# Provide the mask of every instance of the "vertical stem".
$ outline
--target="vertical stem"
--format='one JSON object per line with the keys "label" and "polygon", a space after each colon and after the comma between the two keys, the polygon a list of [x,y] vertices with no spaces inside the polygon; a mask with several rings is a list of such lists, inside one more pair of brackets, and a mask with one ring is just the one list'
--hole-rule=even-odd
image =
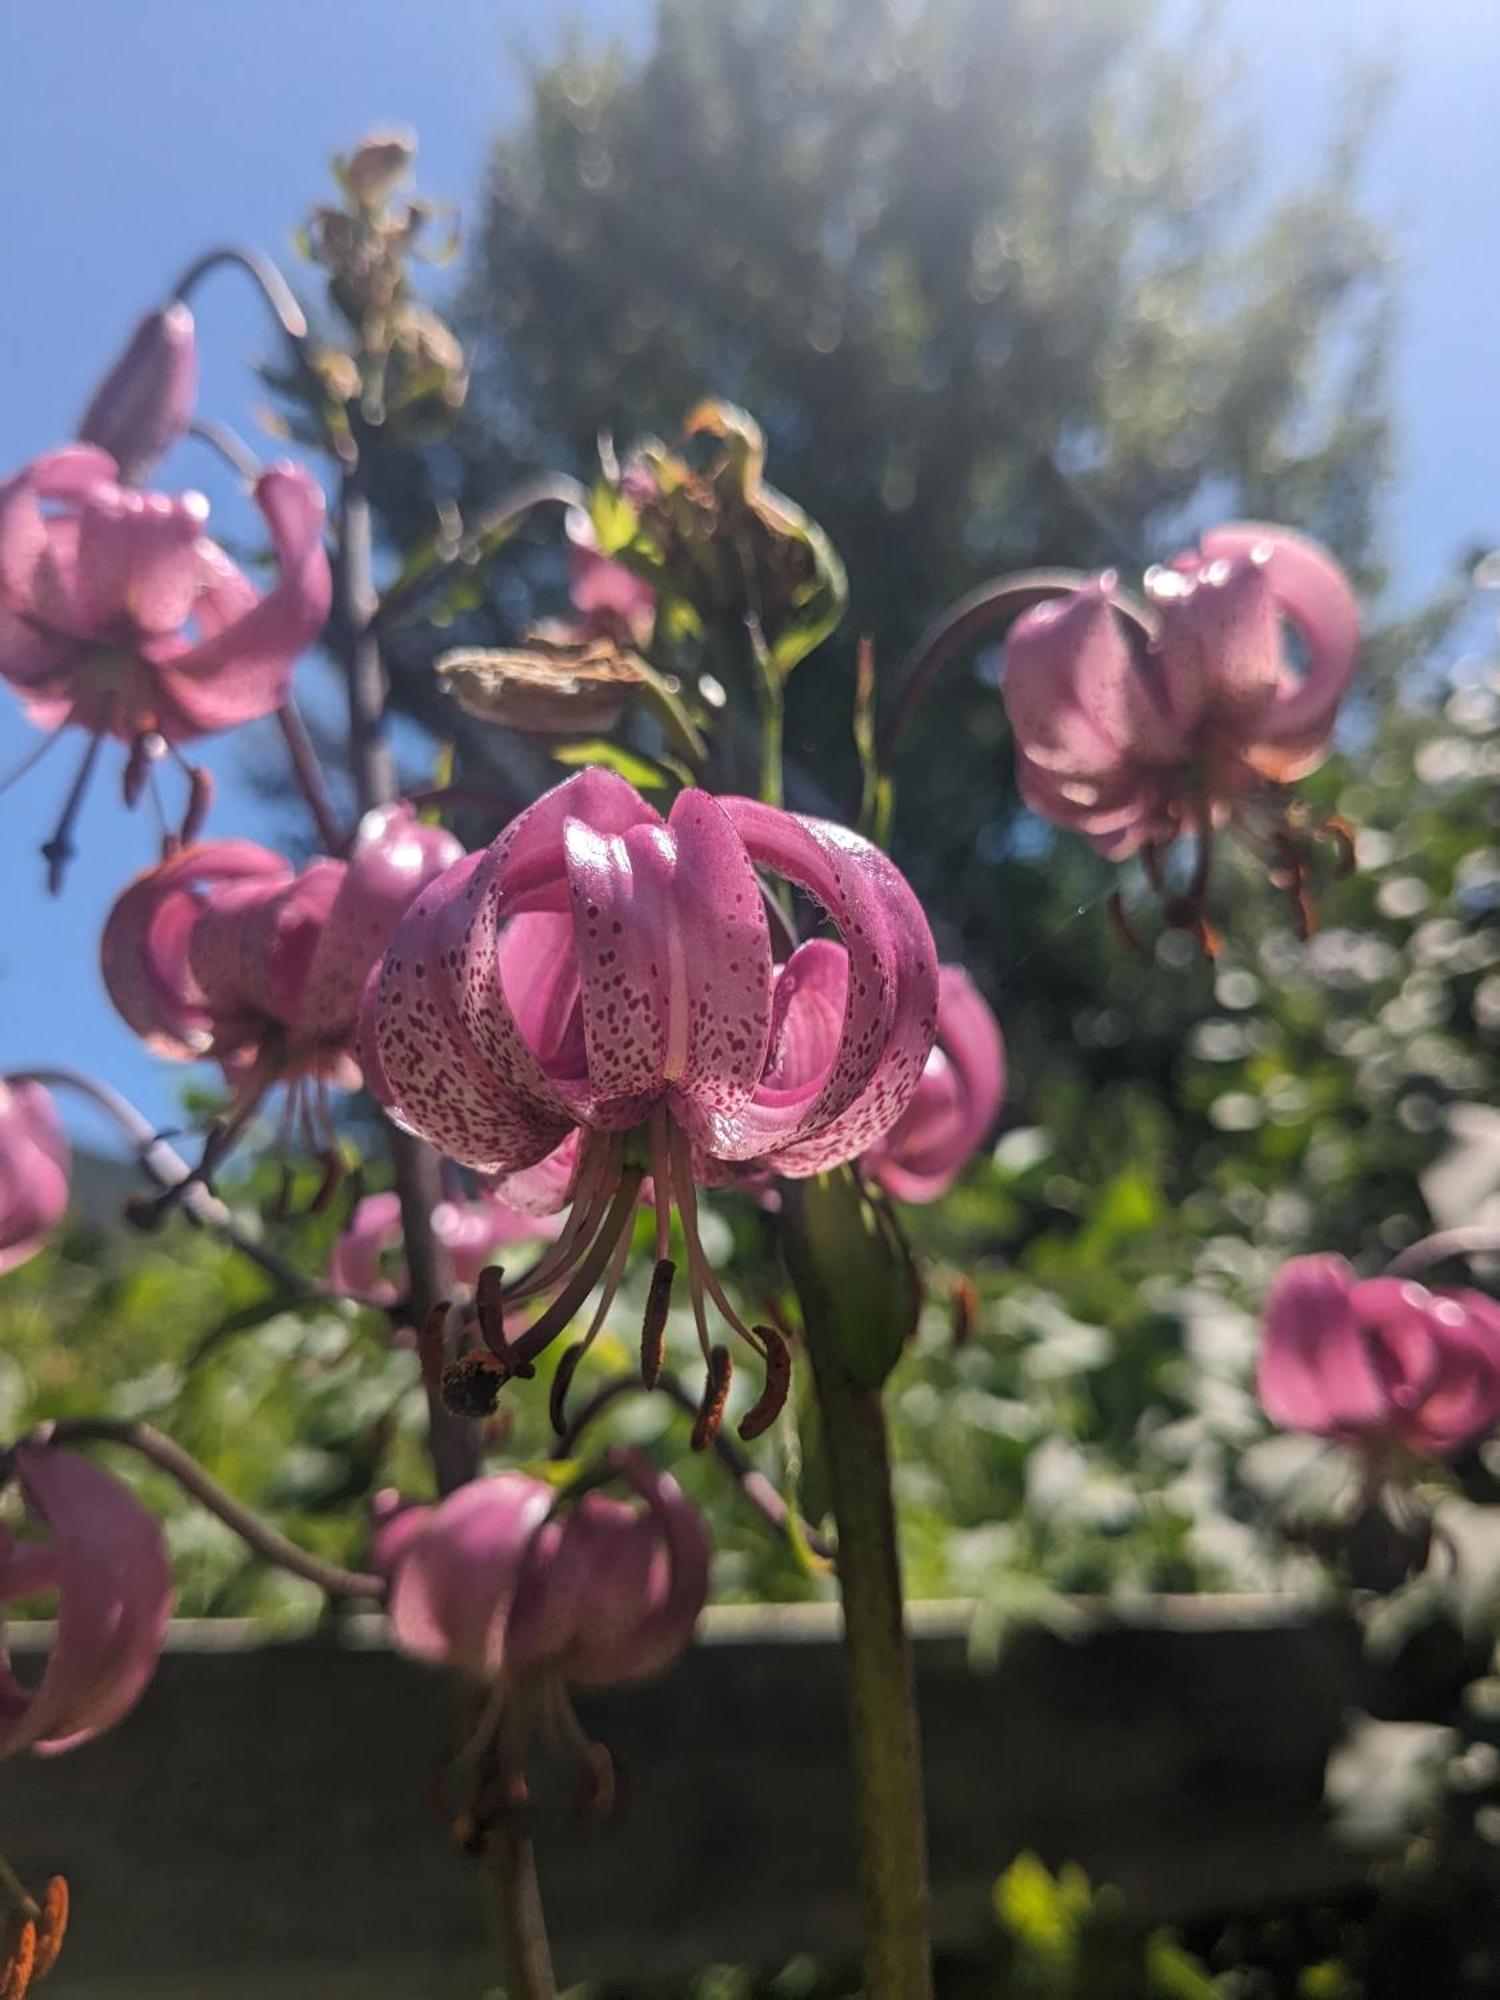
{"label": "vertical stem", "polygon": [[[374,620],[377,602],[373,578],[372,520],[361,467],[345,468],[341,481],[341,529],[335,579],[335,629],[344,664],[350,720],[350,753],[360,813],[387,802],[396,795],[395,767],[385,732],[386,682]],[[486,1882],[503,1943],[510,2000],[552,2000],[555,1986],[533,1853],[523,1828],[499,1829],[486,1851]],[[420,1326],[447,1291],[449,1275],[430,1220],[441,1193],[438,1159],[429,1146],[389,1125],[388,1140],[400,1204],[415,1324]],[[477,1427],[447,1410],[436,1392],[429,1392],[429,1444],[437,1485],[446,1494],[475,1476],[479,1461]]]}
{"label": "vertical stem", "polygon": [[319,839],[329,855],[340,855],[344,850],[344,837],[328,796],[317,754],[299,709],[290,698],[277,712],[276,718],[282,734],[295,780],[312,816]]}
{"label": "vertical stem", "polygon": [[[335,575],[335,633],[344,663],[350,723],[350,760],[360,814],[390,801],[396,794],[396,772],[385,729],[386,678],[372,621],[377,602],[373,579],[372,512],[359,468],[345,471],[341,481],[340,534]],[[420,1327],[449,1290],[449,1276],[431,1226],[431,1212],[442,1198],[437,1157],[419,1140],[388,1125],[388,1144],[398,1193],[410,1281],[413,1322]],[[437,1485],[445,1494],[473,1477],[478,1469],[478,1439],[474,1425],[448,1411],[437,1394],[429,1390],[429,1443]]]}
{"label": "vertical stem", "polygon": [[784,1242],[802,1308],[806,1348],[817,1394],[838,1536],[836,1563],[842,1604],[868,2000],[932,2000],[930,1907],[920,1743],[909,1635],[906,1630],[887,1431],[881,1391],[853,1381],[839,1353],[831,1313],[815,1271],[797,1251],[796,1219]]}
{"label": "vertical stem", "polygon": [[507,1974],[506,2000],[553,2000],[557,1992],[544,1922],[533,1847],[521,1826],[506,1818],[490,1832],[487,1858],[492,1872],[494,1914]]}

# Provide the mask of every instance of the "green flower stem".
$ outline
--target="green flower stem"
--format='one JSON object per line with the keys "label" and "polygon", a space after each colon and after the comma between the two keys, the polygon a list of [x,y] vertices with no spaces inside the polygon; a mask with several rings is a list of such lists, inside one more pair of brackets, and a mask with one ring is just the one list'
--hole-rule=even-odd
{"label": "green flower stem", "polygon": [[920,1745],[911,1651],[905,1621],[887,1431],[881,1391],[853,1381],[838,1351],[831,1310],[814,1271],[794,1252],[795,1229],[788,1240],[788,1254],[802,1305],[805,1343],[817,1393],[838,1535],[836,1564],[842,1603],[868,2000],[932,2000],[930,1906]]}

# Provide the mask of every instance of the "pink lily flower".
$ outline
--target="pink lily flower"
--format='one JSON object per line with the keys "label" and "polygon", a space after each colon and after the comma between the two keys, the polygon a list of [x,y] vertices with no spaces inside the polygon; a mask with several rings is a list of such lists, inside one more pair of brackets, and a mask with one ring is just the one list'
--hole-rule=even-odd
{"label": "pink lily flower", "polygon": [[320,634],[331,602],[331,576],[323,544],[322,492],[303,470],[285,461],[260,474],[253,493],[270,531],[281,574],[263,596],[207,535],[208,503],[200,494],[155,495],[121,484],[115,459],[93,445],[76,445],[39,457],[0,488],[0,675],[17,691],[29,720],[49,732],[76,725],[92,738],[66,811],[47,852],[56,867],[69,855],[68,834],[101,738],[112,735],[132,747],[126,794],[138,789],[149,755],[264,717],[284,704],[297,658]]}
{"label": "pink lily flower", "polygon": [[28,1750],[44,1756],[72,1749],[115,1724],[135,1705],[155,1670],[174,1599],[173,1580],[161,1529],[130,1491],[88,1460],[50,1445],[21,1443],[10,1461],[32,1515],[47,1532],[44,1540],[19,1540],[0,1527],[0,1604],[56,1593],[56,1635],[42,1678],[33,1690],[20,1684],[0,1646],[0,1758]]}
{"label": "pink lily flower", "polygon": [[62,1220],[68,1207],[71,1155],[53,1099],[47,1089],[36,1083],[11,1084],[0,1078],[0,1275],[24,1264],[43,1247]]}
{"label": "pink lily flower", "polygon": [[332,1145],[326,1088],[359,1086],[354,1040],[362,988],[411,898],[463,856],[462,844],[444,830],[421,825],[407,806],[393,805],[365,816],[349,860],[316,860],[298,874],[284,858],[250,842],[226,841],[186,848],[137,878],[116,901],[104,928],[100,955],[106,986],[120,1014],[155,1053],[180,1062],[208,1057],[220,1063],[236,1094],[215,1158],[276,1082],[290,1083],[285,1134],[300,1109],[309,1135]]}
{"label": "pink lily flower", "polygon": [[1337,1440],[1379,1460],[1398,1446],[1424,1457],[1443,1458],[1460,1451],[1500,1423],[1500,1304],[1472,1289],[1431,1291],[1414,1281],[1389,1278],[1360,1280],[1341,1256],[1317,1255],[1294,1259],[1278,1274],[1266,1302],[1257,1390],[1266,1413],[1279,1427]]}
{"label": "pink lily flower", "polygon": [[865,1174],[897,1199],[919,1205],[940,1199],[983,1143],[997,1116],[1004,1093],[1005,1057],[1002,1034],[992,1012],[964,969],[951,965],[940,968],[936,1041],[911,1104],[891,1128],[861,1158]]}
{"label": "pink lily flower", "polygon": [[[1320,764],[1355,667],[1359,635],[1358,609],[1348,581],[1330,555],[1315,543],[1281,528],[1240,523],[1208,531],[1198,547],[1145,576],[1146,606],[1128,618],[1115,602],[1116,580],[1110,572],[1023,613],[1007,636],[1002,694],[1016,740],[1019,788],[1026,805],[1053,824],[1082,832],[1111,860],[1142,852],[1155,878],[1166,850],[1185,832],[1199,836],[1203,876],[1213,829],[1230,823],[1254,838],[1257,814],[1279,821],[1267,788],[1291,783]],[[1289,833],[1278,823],[1270,858],[1300,894],[1300,871]],[[1306,660],[1300,672],[1287,654],[1282,624],[1294,631]]]}
{"label": "pink lily flower", "polygon": [[[554,1240],[563,1227],[561,1216],[525,1214],[492,1192],[468,1201],[441,1201],[432,1212],[433,1233],[449,1258],[456,1282],[470,1290],[500,1249],[522,1243]],[[392,1306],[402,1297],[407,1283],[404,1264],[393,1273],[388,1262],[403,1246],[400,1201],[394,1190],[365,1196],[357,1205],[348,1227],[339,1238],[330,1261],[328,1280],[332,1291],[354,1295],[376,1305]]]}
{"label": "pink lily flower", "polygon": [[91,398],[77,431],[78,441],[99,447],[116,461],[122,482],[134,483],[144,476],[177,440],[186,435],[193,416],[198,384],[198,361],[194,317],[185,302],[177,300],[141,319],[126,347]]}
{"label": "pink lily flower", "polygon": [[589,515],[579,508],[569,508],[564,527],[569,545],[569,596],[578,615],[577,632],[579,637],[607,636],[637,648],[649,643],[655,619],[656,600],[653,588],[624,564],[602,553]]}
{"label": "pink lily flower", "polygon": [[405,1507],[389,1492],[378,1499],[374,1563],[391,1581],[387,1607],[395,1645],[414,1657],[452,1668],[491,1689],[488,1721],[546,1714],[591,1755],[568,1703],[567,1690],[639,1681],[663,1671],[688,1645],[708,1593],[710,1545],[702,1518],[671,1476],[657,1472],[640,1451],[620,1449],[609,1456],[637,1504],[592,1491],[560,1504],[556,1488],[518,1472],[505,1472],[467,1484],[434,1506]]}
{"label": "pink lily flower", "polygon": [[[607,769],[589,769],[553,789],[515,820],[488,850],[469,856],[422,893],[403,919],[366,997],[360,1040],[367,1082],[396,1120],[454,1158],[490,1175],[530,1170],[577,1136],[570,1223],[550,1251],[488,1303],[518,1304],[561,1282],[557,1300],[512,1343],[492,1315],[480,1325],[502,1372],[516,1372],[557,1335],[603,1279],[602,1301],[583,1344],[594,1337],[622,1277],[643,1176],[650,1172],[657,1225],[658,1279],[645,1347],[659,1339],[673,1267],[667,1255],[670,1212],[676,1206],[687,1248],[692,1302],[710,1377],[699,1445],[716,1430],[731,1372],[727,1349],[710,1349],[704,1294],[768,1365],[768,1393],[740,1426],[752,1436],[771,1421],[786,1386],[780,1337],[740,1320],[703,1253],[696,1222],[696,1183],[752,1160],[781,1175],[806,1176],[856,1157],[899,1118],[914,1096],[936,1032],[937,963],[929,929],[913,892],[880,850],[843,829],[747,800],[683,791],[666,819]],[[776,963],[757,868],[781,875],[821,903],[844,940],[807,943]]]}

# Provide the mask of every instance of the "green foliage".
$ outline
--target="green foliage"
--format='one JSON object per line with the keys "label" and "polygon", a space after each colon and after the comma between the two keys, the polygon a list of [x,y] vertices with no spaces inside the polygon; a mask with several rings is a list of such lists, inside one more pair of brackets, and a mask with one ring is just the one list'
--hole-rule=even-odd
{"label": "green foliage", "polygon": [[1110,1888],[1095,1890],[1081,1870],[1069,1863],[1054,1878],[1035,1856],[1023,1853],[1002,1875],[995,1888],[995,1914],[1013,1949],[1004,1990],[1015,2000],[1215,2000],[1221,1990],[1167,1932],[1142,1933],[1129,1919],[1123,1900]]}

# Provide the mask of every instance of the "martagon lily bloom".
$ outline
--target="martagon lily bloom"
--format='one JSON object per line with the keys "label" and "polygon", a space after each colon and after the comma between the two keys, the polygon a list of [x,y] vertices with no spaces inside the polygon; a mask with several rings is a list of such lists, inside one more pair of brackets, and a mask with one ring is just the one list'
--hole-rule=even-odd
{"label": "martagon lily bloom", "polygon": [[41,1756],[69,1750],[117,1723],[137,1701],[154,1673],[174,1599],[173,1579],[158,1522],[124,1486],[87,1460],[44,1443],[21,1443],[10,1456],[10,1468],[44,1539],[19,1539],[0,1526],[0,1604],[55,1595],[56,1633],[43,1675],[34,1689],[20,1683],[0,1647],[0,1758],[30,1750]]}
{"label": "martagon lily bloom", "polygon": [[1005,1053],[999,1024],[970,977],[960,966],[940,967],[936,1040],[912,1101],[888,1132],[863,1154],[861,1164],[867,1176],[899,1200],[927,1204],[941,1198],[977,1151],[995,1122],[1005,1090]]}
{"label": "martagon lily bloom", "polygon": [[511,1759],[518,1763],[527,1735],[538,1721],[580,1751],[598,1776],[608,1777],[574,1717],[567,1690],[639,1681],[659,1673],[686,1648],[708,1593],[710,1546],[703,1520],[670,1475],[658,1473],[640,1451],[621,1449],[610,1454],[609,1464],[633,1497],[625,1502],[597,1490],[561,1500],[557,1488],[517,1472],[505,1472],[467,1484],[434,1506],[405,1506],[389,1492],[376,1503],[375,1565],[389,1580],[388,1613],[395,1645],[417,1658],[452,1668],[492,1692],[485,1725],[505,1730]]}
{"label": "martagon lily bloom", "polygon": [[261,596],[207,533],[208,503],[200,494],[150,494],[123,484],[115,459],[98,447],[79,444],[40,457],[0,488],[0,675],[15,689],[30,720],[50,733],[74,725],[91,739],[60,826],[45,850],[56,874],[68,855],[71,825],[102,737],[113,736],[132,748],[125,784],[132,798],[158,746],[177,746],[263,717],[284,704],[295,662],[321,631],[328,614],[332,582],[323,543],[324,497],[305,471],[285,461],[257,478],[253,495],[270,531],[279,569],[278,580]]}
{"label": "martagon lily bloom", "polygon": [[[1305,856],[1272,789],[1303,777],[1321,762],[1357,660],[1358,608],[1344,572],[1320,545],[1284,529],[1240,522],[1204,533],[1199,548],[1147,572],[1144,606],[1126,603],[1109,572],[1034,607],[1017,620],[1006,641],[1002,694],[1016,740],[1019,788],[1027,805],[1057,826],[1082,832],[1111,860],[1141,853],[1159,889],[1167,850],[1185,833],[1200,841],[1198,871],[1179,916],[1199,926],[1213,830],[1231,824],[1260,851],[1301,908]],[[1285,624],[1297,639],[1303,664],[1295,665],[1282,635]],[[1348,832],[1334,823],[1322,829],[1346,845]]]}
{"label": "martagon lily bloom", "polygon": [[0,1274],[26,1263],[43,1247],[65,1215],[69,1198],[70,1152],[53,1099],[47,1090],[37,1083],[12,1083],[0,1078]]}
{"label": "martagon lily bloom", "polygon": [[[467,1200],[445,1200],[432,1209],[431,1222],[435,1238],[448,1257],[457,1283],[471,1289],[499,1251],[520,1243],[554,1240],[563,1225],[558,1214],[539,1216],[520,1211],[494,1192]],[[394,1306],[403,1295],[406,1284],[404,1265],[391,1270],[391,1260],[399,1255],[403,1239],[399,1196],[393,1191],[383,1191],[362,1198],[337,1243],[329,1266],[329,1286],[336,1292],[353,1295],[375,1305]]]}
{"label": "martagon lily bloom", "polygon": [[1473,1289],[1431,1290],[1410,1280],[1391,1278],[1360,1280],[1341,1256],[1315,1255],[1291,1260],[1271,1287],[1265,1309],[1257,1389],[1264,1409],[1278,1427],[1332,1439],[1355,1448],[1378,1466],[1400,1447],[1427,1458],[1443,1458],[1460,1451],[1500,1424],[1500,1304]]}
{"label": "martagon lily bloom", "polygon": [[274,1083],[289,1084],[282,1137],[292,1139],[298,1114],[311,1149],[327,1152],[333,1141],[325,1094],[329,1086],[355,1088],[361,1079],[353,1041],[362,988],[411,898],[462,856],[462,846],[449,832],[419,824],[409,808],[397,805],[372,812],[362,822],[349,860],[319,859],[297,873],[286,859],[251,842],[227,841],[188,847],[139,877],[118,898],[105,925],[100,952],[105,983],[118,1011],[154,1052],[180,1062],[209,1057],[221,1064],[235,1094],[213,1152],[217,1160]]}
{"label": "martagon lily bloom", "polygon": [[[592,768],[559,785],[519,816],[489,849],[469,856],[425,891],[408,910],[367,993],[360,1038],[366,1081],[397,1121],[454,1158],[490,1175],[532,1168],[570,1141],[578,1146],[568,1227],[528,1273],[479,1293],[481,1329],[493,1357],[494,1381],[525,1370],[603,1281],[591,1328],[562,1364],[568,1373],[603,1321],[628,1260],[631,1220],[648,1173],[657,1222],[657,1270],[643,1338],[643,1372],[654,1381],[674,1266],[668,1257],[670,1214],[675,1205],[686,1244],[691,1300],[710,1379],[694,1442],[706,1444],[721,1420],[731,1369],[727,1348],[711,1346],[705,1298],[767,1364],[767,1390],[739,1426],[750,1437],[771,1422],[786,1392],[786,1349],[772,1330],[743,1323],[704,1254],[697,1225],[697,1183],[731,1179],[747,1165],[789,1177],[813,1174],[856,1157],[899,1118],[914,1096],[936,1032],[937,968],[930,930],[910,886],[879,850],[844,829],[747,800],[683,791],[666,821],[618,775]],[[819,902],[841,935],[775,956],[758,869],[783,877]],[[500,1313],[557,1286],[557,1297],[527,1328],[508,1338]]]}

